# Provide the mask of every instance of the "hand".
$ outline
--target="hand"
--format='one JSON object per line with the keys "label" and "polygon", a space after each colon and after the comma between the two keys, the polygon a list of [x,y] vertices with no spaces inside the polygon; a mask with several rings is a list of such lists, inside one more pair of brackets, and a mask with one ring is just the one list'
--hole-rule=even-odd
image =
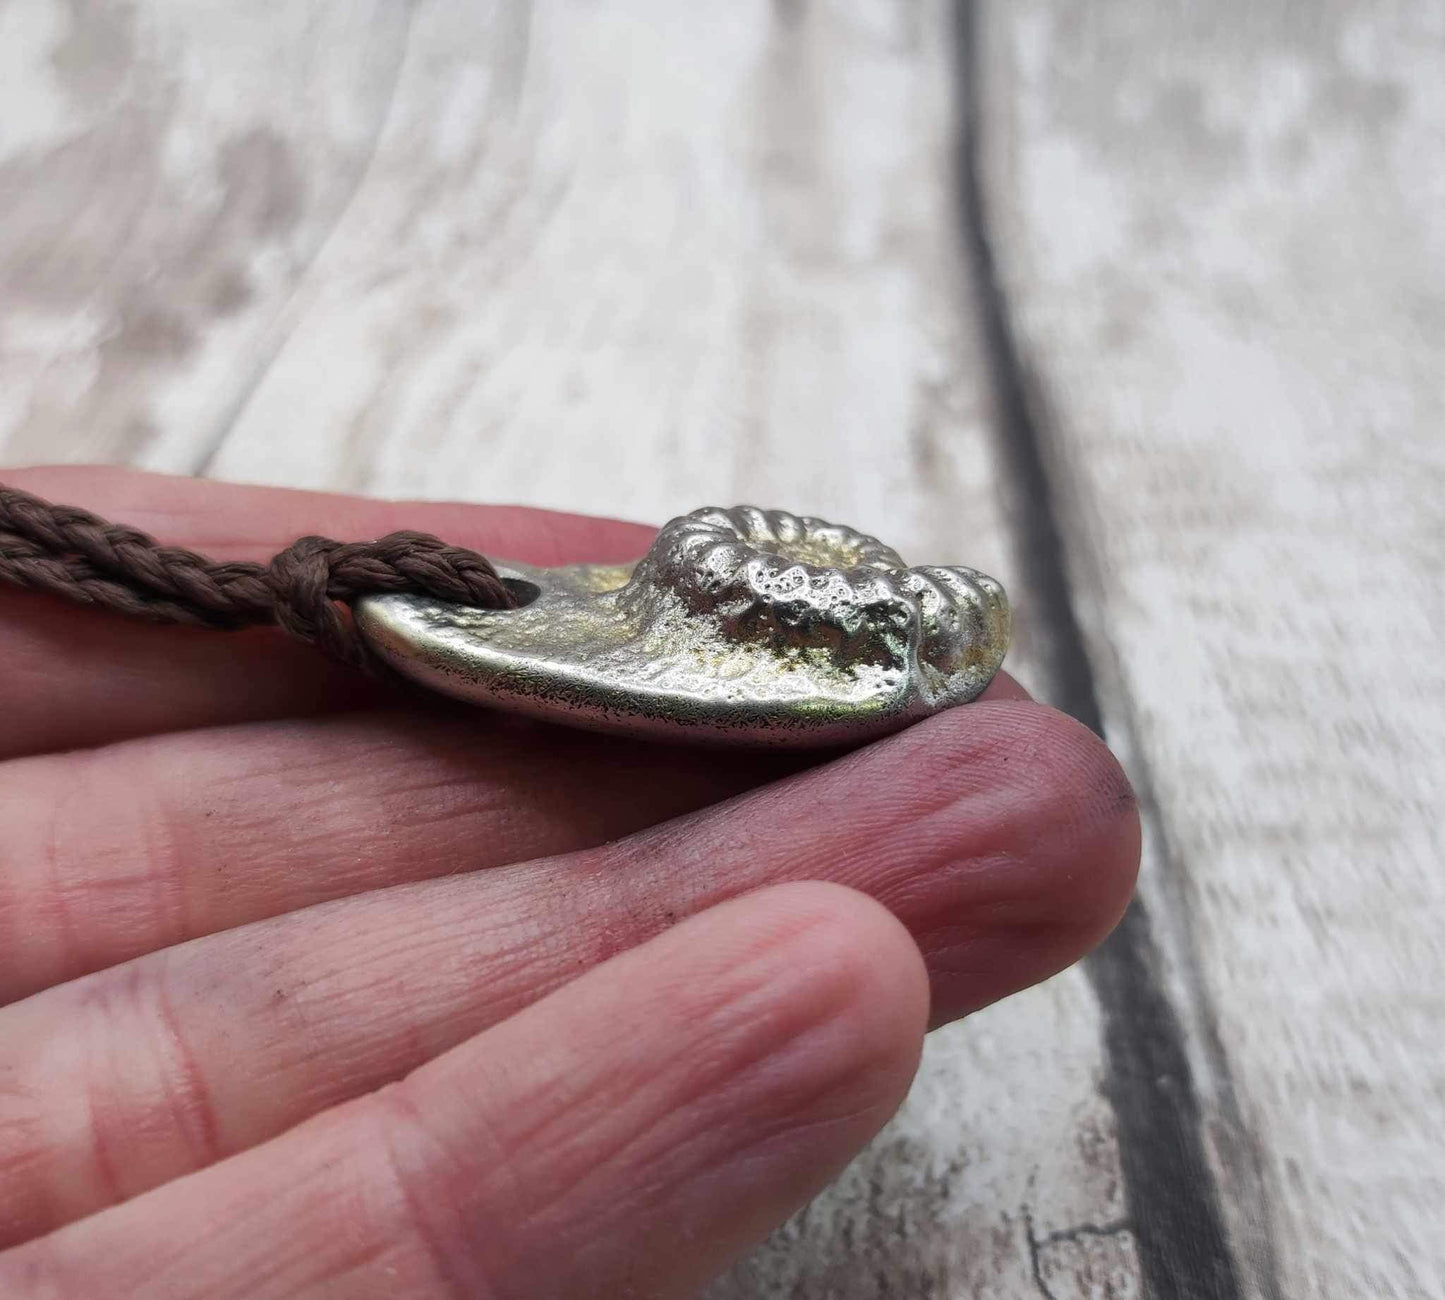
{"label": "hand", "polygon": [[[0,589],[0,1294],[9,1297],[591,1297],[687,1295],[822,1187],[891,1115],[909,1086],[923,1032],[1054,973],[1098,943],[1126,906],[1140,847],[1133,797],[1119,767],[1091,734],[1000,677],[983,700],[832,761],[690,751],[573,733],[370,684],[269,631],[223,634],[132,623],[30,594]],[[306,531],[356,539],[413,526],[485,552],[544,564],[640,556],[651,532],[632,525],[520,509],[390,504],[96,470],[7,472],[5,480],[219,557],[262,559]]]}

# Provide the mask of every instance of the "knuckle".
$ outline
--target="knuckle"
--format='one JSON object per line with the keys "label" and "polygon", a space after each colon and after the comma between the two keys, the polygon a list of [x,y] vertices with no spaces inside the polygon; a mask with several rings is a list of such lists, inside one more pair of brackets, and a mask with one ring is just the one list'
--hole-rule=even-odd
{"label": "knuckle", "polygon": [[[393,1217],[391,1231],[403,1249],[417,1257],[434,1282],[438,1294],[457,1300],[506,1300],[520,1293],[505,1284],[503,1263],[491,1257],[491,1246],[505,1234],[499,1228],[515,1224],[516,1210],[502,1211],[507,1199],[496,1195],[491,1179],[478,1172],[510,1167],[504,1150],[484,1124],[479,1128],[469,1123],[467,1154],[461,1159],[451,1145],[436,1136],[415,1101],[406,1080],[382,1089],[369,1098],[376,1149],[384,1165]],[[492,1230],[479,1230],[485,1222]]]}
{"label": "knuckle", "polygon": [[156,781],[146,742],[127,742],[124,758],[114,750],[84,751],[21,760],[0,807],[0,940],[0,1000],[13,1000],[179,938],[185,926],[184,874],[173,812],[153,793],[165,784]]}
{"label": "knuckle", "polygon": [[[88,978],[82,1004],[84,1010],[89,1162],[100,1199],[113,1203],[167,1178],[212,1164],[224,1154],[220,1118],[212,1089],[190,1040],[190,1033],[173,1000],[168,959],[158,953]],[[122,1073],[114,1069],[116,1040],[127,1041],[134,1051]]]}

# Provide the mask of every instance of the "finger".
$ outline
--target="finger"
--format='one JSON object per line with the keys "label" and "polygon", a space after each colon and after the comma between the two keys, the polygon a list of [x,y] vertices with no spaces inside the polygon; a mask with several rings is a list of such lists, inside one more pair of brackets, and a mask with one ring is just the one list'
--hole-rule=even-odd
{"label": "finger", "polygon": [[982,694],[978,697],[981,702],[1000,701],[1027,701],[1033,698],[1027,689],[1005,671],[998,671]]}
{"label": "finger", "polygon": [[710,911],[630,952],[415,1072],[401,1084],[319,1118],[259,1148],[0,1258],[0,1293],[260,1299],[332,1296],[682,1296],[689,1293],[824,1185],[896,1109],[916,1068],[928,1000],[918,951],[896,920],[859,895],[822,884],[768,890]]}
{"label": "finger", "polygon": [[807,758],[774,754],[710,753],[508,722],[487,711],[413,708],[248,724],[142,738],[96,749],[10,760],[0,783],[0,1004],[150,951],[313,904],[378,888],[585,848],[711,803],[804,765]]}
{"label": "finger", "polygon": [[[0,791],[0,1004],[161,947],[363,890],[587,847],[696,808],[820,760],[803,756],[672,748],[512,722],[494,713],[416,698],[409,707],[164,734],[102,747],[9,761]],[[1017,684],[1003,680],[991,689],[1002,699],[1024,696]]]}
{"label": "finger", "polygon": [[828,765],[596,850],[354,897],[191,943],[52,989],[0,1012],[0,1180],[0,1240],[20,1240],[266,1139],[321,1109],[384,1084],[679,919],[752,889],[801,878],[825,878],[875,896],[906,923],[929,963],[935,1024],[956,1017],[1052,973],[1088,951],[1118,919],[1131,889],[1139,851],[1138,821],[1127,782],[1097,737],[1051,709],[996,702],[953,711]]}
{"label": "finger", "polygon": [[[0,588],[0,757],[85,746],[153,732],[356,706],[376,697],[380,689],[271,629],[226,633],[139,623],[37,594]],[[196,549],[216,559],[265,560],[303,534],[321,533],[347,540],[364,539],[402,528],[430,531],[450,542],[511,559],[551,565],[582,560],[625,561],[643,554],[655,530],[636,525],[521,508],[378,501],[85,467],[3,471],[3,482],[143,529],[165,543]]]}

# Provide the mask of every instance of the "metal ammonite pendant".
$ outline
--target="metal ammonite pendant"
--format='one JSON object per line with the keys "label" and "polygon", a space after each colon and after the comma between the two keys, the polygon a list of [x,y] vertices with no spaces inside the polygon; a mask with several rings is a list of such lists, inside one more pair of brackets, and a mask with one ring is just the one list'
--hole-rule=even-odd
{"label": "metal ammonite pendant", "polygon": [[787,747],[856,743],[897,730],[933,712],[972,700],[986,687],[1004,659],[1011,626],[1003,586],[982,573],[964,567],[907,567],[892,548],[849,528],[777,510],[702,508],[666,524],[643,559],[630,565],[575,565],[548,569],[499,561],[497,571],[523,604],[513,611],[482,610],[409,595],[369,595],[354,606],[358,628],[381,659],[409,678],[450,696],[578,726],[660,739]]}

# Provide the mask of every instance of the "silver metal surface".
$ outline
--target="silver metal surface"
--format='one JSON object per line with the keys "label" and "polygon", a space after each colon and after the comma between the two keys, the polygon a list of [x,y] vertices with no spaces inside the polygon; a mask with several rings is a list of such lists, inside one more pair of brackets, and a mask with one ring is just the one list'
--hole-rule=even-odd
{"label": "silver metal surface", "polygon": [[856,743],[899,729],[933,712],[974,699],[992,679],[1007,650],[1010,622],[1006,595],[997,581],[965,567],[907,567],[893,549],[851,529],[777,510],[702,508],[663,527],[646,556],[634,565],[579,565],[548,569],[499,561],[496,569],[526,604],[511,611],[481,610],[403,594],[366,597],[354,607],[358,626],[377,654],[400,673],[444,694],[572,725],[664,739],[795,747]]}

